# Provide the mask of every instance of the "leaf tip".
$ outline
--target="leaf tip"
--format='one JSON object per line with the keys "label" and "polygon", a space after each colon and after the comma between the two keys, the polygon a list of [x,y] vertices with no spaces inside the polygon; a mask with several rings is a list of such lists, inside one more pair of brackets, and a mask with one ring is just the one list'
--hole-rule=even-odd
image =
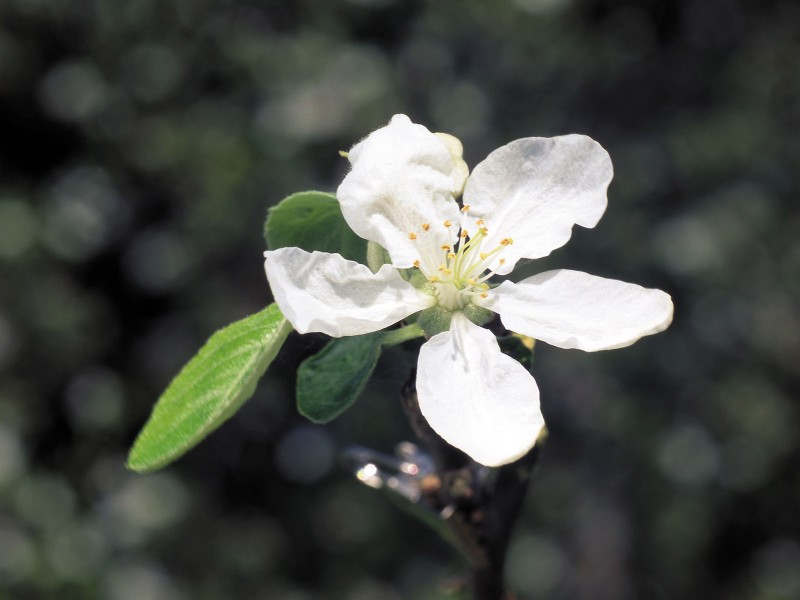
{"label": "leaf tip", "polygon": [[126,469],[139,474],[145,474],[159,469],[172,461],[161,461],[155,462],[144,457],[139,450],[137,442],[136,444],[135,442],[129,453],[125,465]]}
{"label": "leaf tip", "polygon": [[125,464],[126,469],[139,474],[143,474],[148,472],[151,470],[146,463],[136,459],[132,456],[130,454]]}

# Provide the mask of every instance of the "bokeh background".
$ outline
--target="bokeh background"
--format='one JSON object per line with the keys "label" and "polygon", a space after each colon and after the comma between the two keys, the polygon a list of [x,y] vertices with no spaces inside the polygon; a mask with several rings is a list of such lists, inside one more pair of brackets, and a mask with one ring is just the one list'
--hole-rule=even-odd
{"label": "bokeh background", "polygon": [[414,357],[401,351],[385,354],[363,398],[345,417],[326,427],[308,425],[293,409],[292,368],[324,340],[294,335],[244,410],[195,450],[164,471],[143,477],[124,471],[125,452],[169,379],[214,330],[271,302],[262,269],[262,224],[266,209],[293,191],[335,188],[347,168],[338,153],[399,112],[462,139],[471,166],[500,144],[528,135],[589,134],[609,149],[617,171],[606,216],[593,231],[577,228],[571,242],[528,270],[568,267],[668,290],[676,304],[672,328],[624,350],[594,354],[538,346],[534,368],[551,433],[508,559],[508,576],[521,598],[782,600],[800,598],[800,307],[800,179],[800,6],[795,1],[719,0],[236,0],[114,1],[4,0],[0,5],[0,599],[179,600],[433,599],[464,567],[443,543],[380,493],[357,484],[336,456],[352,442],[387,451],[410,434],[397,399]]}

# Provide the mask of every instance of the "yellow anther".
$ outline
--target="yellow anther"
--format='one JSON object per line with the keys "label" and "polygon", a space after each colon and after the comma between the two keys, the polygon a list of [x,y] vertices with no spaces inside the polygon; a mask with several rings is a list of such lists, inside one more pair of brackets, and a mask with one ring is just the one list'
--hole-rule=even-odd
{"label": "yellow anther", "polygon": [[480,227],[479,231],[484,235],[488,235],[488,229],[485,227]]}
{"label": "yellow anther", "polygon": [[479,226],[484,226],[485,224],[484,220],[482,219],[480,219],[476,221],[476,225]]}
{"label": "yellow anther", "polygon": [[471,209],[470,205],[464,205],[461,209],[461,211],[466,213],[467,212]]}
{"label": "yellow anther", "polygon": [[448,228],[452,226],[452,222],[448,220],[445,220],[443,223],[444,227]]}
{"label": "yellow anther", "polygon": [[447,244],[443,244],[441,247],[441,249],[449,252],[451,250],[451,246]]}
{"label": "yellow anther", "polygon": [[477,285],[476,284],[476,280],[473,278],[469,278],[467,281],[467,283],[471,286]]}
{"label": "yellow anther", "polygon": [[430,228],[430,224],[426,223],[425,223],[421,226],[423,230],[427,232]]}
{"label": "yellow anther", "polygon": [[411,240],[416,240],[418,236],[417,235],[416,233],[412,232],[411,231],[408,235],[408,238]]}
{"label": "yellow anther", "polygon": [[461,230],[460,236],[461,238],[466,239],[469,235],[468,230],[464,229]]}
{"label": "yellow anther", "polygon": [[448,260],[452,260],[455,259],[456,255],[456,254],[452,252],[448,252],[447,257]]}
{"label": "yellow anther", "polygon": [[452,271],[443,265],[441,265],[438,270],[443,274],[446,276],[448,276],[452,275]]}
{"label": "yellow anther", "polygon": [[419,261],[418,259],[413,262],[413,266],[417,268],[420,268],[420,259]]}
{"label": "yellow anther", "polygon": [[479,255],[481,260],[486,260],[486,259],[488,256],[488,254],[483,252],[482,251]]}
{"label": "yellow anther", "polygon": [[486,292],[484,292],[480,294],[480,297],[485,299],[486,297],[487,299],[488,295]]}
{"label": "yellow anther", "polygon": [[506,246],[514,244],[512,238],[505,238],[500,241],[500,242],[501,245]]}
{"label": "yellow anther", "polygon": [[440,278],[437,276],[436,275],[429,277],[428,280],[431,283],[436,283],[440,281]]}
{"label": "yellow anther", "polygon": [[500,260],[499,258],[499,264],[501,265],[505,264],[506,260],[505,258],[501,258]]}
{"label": "yellow anther", "polygon": [[339,155],[344,158],[348,158],[349,154],[348,152],[340,150],[339,152],[338,150]]}

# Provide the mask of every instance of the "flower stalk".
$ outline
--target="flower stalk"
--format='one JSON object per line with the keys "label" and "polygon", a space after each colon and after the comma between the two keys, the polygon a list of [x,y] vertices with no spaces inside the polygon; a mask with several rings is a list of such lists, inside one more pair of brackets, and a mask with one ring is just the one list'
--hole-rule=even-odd
{"label": "flower stalk", "polygon": [[407,341],[424,336],[425,332],[416,322],[397,329],[387,331],[382,334],[381,339],[381,346],[386,347],[395,346]]}

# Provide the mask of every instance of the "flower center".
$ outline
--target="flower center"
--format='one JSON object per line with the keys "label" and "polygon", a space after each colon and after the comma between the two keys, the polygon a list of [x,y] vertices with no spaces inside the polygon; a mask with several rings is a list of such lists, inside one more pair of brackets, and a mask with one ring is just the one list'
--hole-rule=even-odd
{"label": "flower center", "polygon": [[[486,248],[488,230],[481,218],[475,224],[477,230],[474,234],[463,228],[459,231],[458,240],[454,246],[446,243],[437,248],[426,247],[424,243],[424,234],[430,230],[430,224],[421,224],[420,233],[409,233],[409,238],[420,242],[421,258],[413,263],[434,287],[438,303],[443,308],[452,312],[462,309],[477,297],[487,298],[489,286],[486,282],[505,261],[500,255],[505,247],[513,244],[512,238],[504,238],[493,248]],[[450,221],[444,221],[443,225],[449,232],[454,227]],[[469,210],[468,205],[461,210]]]}

